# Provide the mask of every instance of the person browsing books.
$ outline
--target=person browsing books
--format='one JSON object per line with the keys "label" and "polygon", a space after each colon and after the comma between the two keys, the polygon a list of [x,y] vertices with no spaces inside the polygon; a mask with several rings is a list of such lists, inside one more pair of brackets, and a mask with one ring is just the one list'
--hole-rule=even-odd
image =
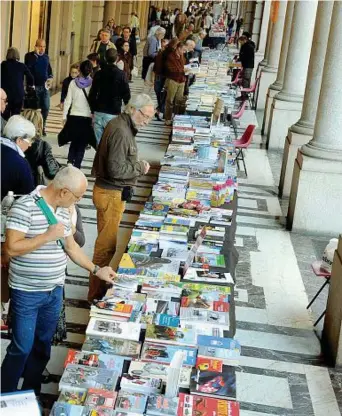
{"label": "person browsing books", "polygon": [[[92,175],[96,177],[93,193],[93,201],[97,211],[97,222],[98,236],[95,243],[93,261],[100,265],[108,264],[112,259],[115,253],[120,222],[125,208],[125,201],[130,201],[133,193],[133,189],[138,179],[149,171],[150,166],[148,162],[138,158],[137,147],[135,137],[139,129],[147,125],[153,118],[155,111],[151,97],[145,94],[139,94],[131,99],[125,109],[124,113],[113,119],[107,124],[98,147],[93,164]],[[106,287],[91,274],[88,296],[89,302],[103,297]]]}
{"label": "person browsing books", "polygon": [[7,353],[2,364],[1,392],[13,392],[17,390],[19,379],[23,376],[22,390],[33,389],[38,396],[40,392],[42,374],[50,358],[51,350],[51,341],[56,328],[61,309],[66,265],[68,257],[81,267],[91,272],[94,277],[111,284],[116,275],[111,267],[99,267],[90,260],[76,243],[73,236],[68,208],[81,199],[87,188],[87,179],[80,170],[72,166],[67,166],[56,174],[55,178],[47,187],[39,186],[30,194],[24,196],[15,202],[7,217],[6,230],[6,251],[10,257],[9,284],[11,292],[12,340],[7,349]]}

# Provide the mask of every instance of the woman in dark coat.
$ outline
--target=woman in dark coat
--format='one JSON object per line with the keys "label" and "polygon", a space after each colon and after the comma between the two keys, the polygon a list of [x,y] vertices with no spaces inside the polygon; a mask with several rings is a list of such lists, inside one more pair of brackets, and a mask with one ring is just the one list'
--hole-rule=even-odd
{"label": "woman in dark coat", "polygon": [[20,114],[23,105],[24,97],[24,77],[26,77],[26,82],[27,86],[34,86],[34,79],[31,73],[25,64],[19,62],[20,58],[19,52],[16,48],[12,47],[7,50],[6,60],[1,63],[1,88],[4,89],[7,95],[8,103],[5,114],[5,118],[8,118],[14,115]]}
{"label": "woman in dark coat", "polygon": [[123,63],[123,71],[125,72],[128,81],[131,81],[132,77],[131,72],[133,68],[133,57],[130,52],[130,47],[129,42],[125,41],[122,39],[118,39],[116,46],[117,46],[118,54],[118,61],[122,61]]}

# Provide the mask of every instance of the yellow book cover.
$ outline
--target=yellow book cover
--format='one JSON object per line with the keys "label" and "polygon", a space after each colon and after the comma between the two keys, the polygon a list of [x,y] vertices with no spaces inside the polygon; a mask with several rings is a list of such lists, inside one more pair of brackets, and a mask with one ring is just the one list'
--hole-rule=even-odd
{"label": "yellow book cover", "polygon": [[124,253],[121,260],[119,264],[119,267],[124,268],[134,268],[136,267],[131,257],[128,253]]}

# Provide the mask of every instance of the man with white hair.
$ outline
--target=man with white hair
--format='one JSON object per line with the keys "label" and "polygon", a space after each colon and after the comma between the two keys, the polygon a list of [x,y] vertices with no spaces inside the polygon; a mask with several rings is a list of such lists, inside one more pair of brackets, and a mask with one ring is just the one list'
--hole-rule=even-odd
{"label": "man with white hair", "polygon": [[8,121],[4,129],[3,136],[0,140],[1,144],[1,201],[11,190],[15,194],[24,195],[30,192],[34,189],[34,181],[30,166],[28,162],[25,158],[24,152],[31,146],[31,142],[37,133],[33,123],[18,115],[13,115]]}
{"label": "man with white hair", "polygon": [[30,194],[22,197],[14,203],[7,217],[6,228],[6,251],[10,257],[9,282],[11,293],[12,340],[7,349],[7,353],[2,364],[1,379],[1,392],[16,391],[20,376],[24,378],[22,390],[34,389],[37,396],[40,392],[42,374],[50,358],[51,348],[51,341],[56,329],[62,304],[66,265],[68,258],[106,283],[112,283],[115,274],[111,267],[99,267],[90,260],[74,240],[70,220],[69,207],[81,199],[87,188],[87,179],[80,170],[72,166],[67,166],[56,174],[55,178],[47,187],[39,186]]}
{"label": "man with white hair", "polygon": [[[100,266],[109,264],[115,254],[120,223],[125,207],[125,202],[130,200],[133,194],[133,189],[139,177],[146,174],[149,170],[150,166],[148,162],[138,158],[137,147],[135,137],[139,129],[149,123],[153,118],[155,111],[153,102],[150,96],[145,94],[139,94],[131,99],[125,108],[125,112],[109,122],[104,131],[95,156],[92,173],[96,178],[93,193],[93,201],[97,211],[97,222],[98,236],[95,244],[93,262]],[[88,297],[89,301],[102,298],[106,287],[91,274]]]}
{"label": "man with white hair", "polygon": [[6,121],[3,119],[2,114],[4,114],[8,102],[7,99],[7,95],[5,91],[1,88],[0,89],[0,96],[1,104],[0,102],[1,120],[1,135],[3,134],[3,130],[6,124]]}
{"label": "man with white hair", "polygon": [[151,63],[154,62],[156,56],[157,56],[158,52],[161,48],[161,40],[165,37],[166,29],[159,26],[155,30],[154,34],[148,37],[144,47],[143,53],[142,72],[142,79],[145,80],[148,69]]}

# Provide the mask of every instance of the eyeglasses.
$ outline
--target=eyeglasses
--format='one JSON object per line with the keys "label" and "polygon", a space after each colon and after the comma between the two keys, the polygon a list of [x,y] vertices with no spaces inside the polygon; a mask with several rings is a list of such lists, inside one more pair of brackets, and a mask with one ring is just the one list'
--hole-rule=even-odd
{"label": "eyeglasses", "polygon": [[82,199],[83,195],[79,196],[78,196],[71,191],[71,190],[67,188],[63,188],[65,189],[71,193],[74,197],[76,201],[77,202],[78,202]]}
{"label": "eyeglasses", "polygon": [[145,119],[143,120],[150,121],[152,117],[145,114],[139,109],[138,111],[139,111],[144,118]]}

